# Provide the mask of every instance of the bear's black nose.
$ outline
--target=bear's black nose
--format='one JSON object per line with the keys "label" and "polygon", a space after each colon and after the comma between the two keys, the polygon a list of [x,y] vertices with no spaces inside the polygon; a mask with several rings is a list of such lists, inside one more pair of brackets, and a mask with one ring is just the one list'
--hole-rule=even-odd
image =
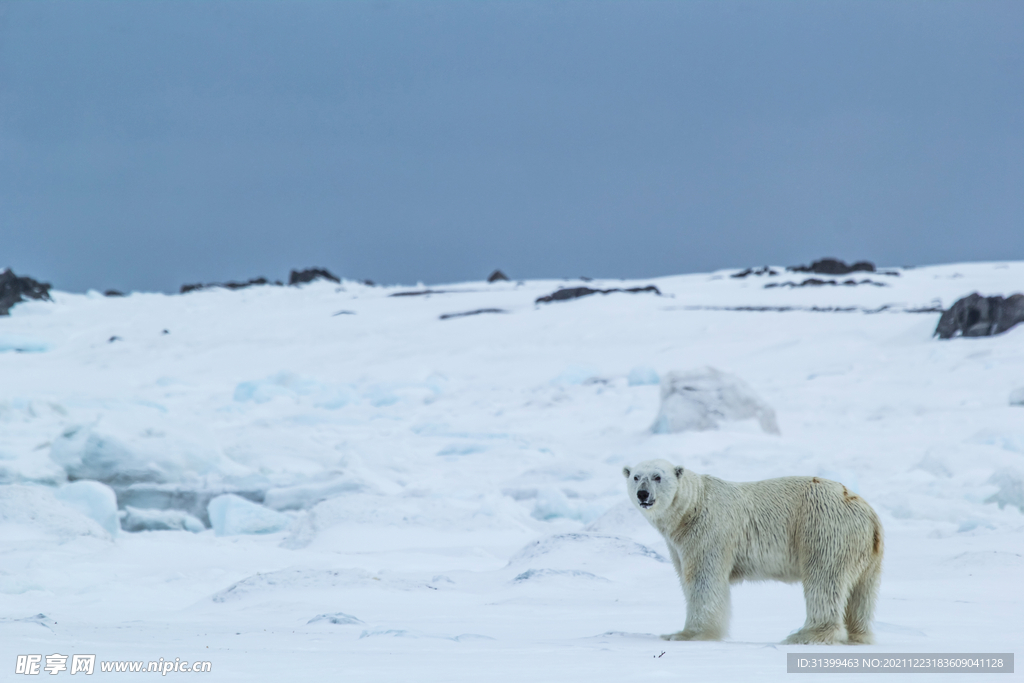
{"label": "bear's black nose", "polygon": [[644,490],[641,490],[637,492],[637,496],[640,501],[643,502],[647,500],[649,496],[648,492]]}

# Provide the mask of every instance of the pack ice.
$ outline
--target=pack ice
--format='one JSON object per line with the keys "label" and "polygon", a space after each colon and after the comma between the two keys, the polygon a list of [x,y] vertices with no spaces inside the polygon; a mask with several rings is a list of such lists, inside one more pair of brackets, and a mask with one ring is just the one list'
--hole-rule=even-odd
{"label": "pack ice", "polygon": [[1011,296],[1024,280],[1024,262],[885,269],[825,282],[777,266],[640,280],[586,282],[604,295],[535,302],[554,292],[583,285],[572,280],[469,282],[400,288],[321,280],[292,287],[205,288],[182,295],[135,293],[120,297],[50,291],[51,299],[19,302],[0,321],[0,667],[14,666],[18,655],[96,654],[99,661],[212,661],[210,680],[506,681],[653,678],[708,680],[784,679],[787,647],[778,644],[804,616],[800,586],[749,583],[734,588],[731,638],[717,643],[664,643],[656,635],[681,629],[686,605],[662,539],[625,500],[621,467],[657,457],[732,481],[810,474],[840,481],[874,505],[887,531],[874,652],[1009,652],[1024,639],[1019,575],[1024,568],[1024,412],[1024,328],[1019,325],[992,337],[934,337],[941,312],[968,294]]}

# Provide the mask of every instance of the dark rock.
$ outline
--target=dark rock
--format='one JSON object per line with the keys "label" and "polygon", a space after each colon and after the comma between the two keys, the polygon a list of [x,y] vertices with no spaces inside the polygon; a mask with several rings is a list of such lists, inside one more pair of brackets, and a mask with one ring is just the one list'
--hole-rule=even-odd
{"label": "dark rock", "polygon": [[161,334],[163,335],[167,335],[170,334],[169,330],[167,329],[163,329]]}
{"label": "dark rock", "polygon": [[490,283],[501,281],[509,281],[509,278],[500,270],[496,270],[487,278],[487,282]]}
{"label": "dark rock", "polygon": [[365,285],[372,287],[376,286],[376,284],[373,280],[367,279],[366,279],[361,282]]}
{"label": "dark rock", "polygon": [[50,284],[37,281],[32,278],[16,276],[10,269],[5,269],[0,275],[0,315],[8,315],[11,307],[27,299],[40,300],[52,300],[49,294]]}
{"label": "dark rock", "polygon": [[551,294],[536,299],[536,303],[568,300],[587,296],[598,293],[602,291],[585,287],[578,287],[574,288],[562,288]]}
{"label": "dark rock", "polygon": [[406,291],[394,293],[388,296],[392,297],[421,296],[435,294],[446,293],[442,290],[432,290],[428,289],[426,290]]}
{"label": "dark rock", "polygon": [[765,284],[764,288],[788,287],[792,288],[810,286],[833,286],[842,285],[846,286],[869,285],[881,287],[889,286],[884,283],[878,282],[868,279],[864,279],[860,281],[849,279],[840,283],[835,280],[823,280],[816,278],[809,278],[800,283],[789,282]]}
{"label": "dark rock", "polygon": [[764,267],[755,269],[751,268],[748,268],[740,272],[732,274],[730,277],[735,278],[744,278],[751,275],[760,276],[766,275],[773,276],[777,275],[778,272],[765,265]]}
{"label": "dark rock", "polygon": [[276,286],[283,286],[282,281],[275,281],[272,283],[263,277],[259,277],[243,282],[230,281],[225,283],[216,283],[202,284],[200,283],[183,285],[180,290],[180,294],[211,288],[225,288],[231,290],[235,290],[247,288],[253,286],[258,286],[272,284]]}
{"label": "dark rock", "polygon": [[943,340],[958,336],[972,337],[989,336],[1005,332],[1018,323],[1024,322],[1024,294],[1017,293],[1005,299],[1001,296],[984,297],[977,293],[972,294],[957,301],[947,310],[943,312],[934,334]]}
{"label": "dark rock", "polygon": [[620,288],[615,288],[603,290],[593,289],[586,287],[564,288],[556,291],[549,295],[543,296],[536,299],[535,303],[546,303],[556,301],[562,301],[585,297],[594,294],[605,294],[617,292],[633,293],[652,292],[659,296],[661,295],[657,287],[650,285],[649,286],[624,289]]}
{"label": "dark rock", "polygon": [[121,297],[125,296],[123,292],[115,289],[109,289],[104,292],[104,296],[109,297]]}
{"label": "dark rock", "polygon": [[471,316],[482,314],[495,313],[501,314],[509,312],[503,309],[491,308],[481,309],[465,312],[444,314],[440,316],[440,320],[445,320],[455,318]]}
{"label": "dark rock", "polygon": [[845,275],[854,272],[876,272],[876,267],[870,262],[866,261],[862,261],[849,265],[842,261],[834,258],[824,258],[814,262],[809,266],[791,266],[786,269],[793,272],[804,272],[829,275]]}
{"label": "dark rock", "polygon": [[256,285],[265,285],[270,283],[265,277],[258,277],[260,278],[251,279],[245,282],[230,281],[219,285],[221,287],[233,290],[241,289]]}
{"label": "dark rock", "polygon": [[122,339],[121,337],[114,335],[115,336],[111,336],[108,340],[108,343],[112,343],[116,341],[121,341]]}
{"label": "dark rock", "polygon": [[300,271],[292,270],[290,274],[288,285],[295,285],[308,283],[318,279],[324,279],[336,283],[340,283],[340,279],[326,269],[316,268],[310,268]]}

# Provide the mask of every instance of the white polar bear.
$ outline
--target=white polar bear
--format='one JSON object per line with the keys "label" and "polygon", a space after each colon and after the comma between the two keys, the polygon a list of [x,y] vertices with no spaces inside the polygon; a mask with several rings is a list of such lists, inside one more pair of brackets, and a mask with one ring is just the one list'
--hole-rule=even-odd
{"label": "white polar bear", "polygon": [[806,624],[783,642],[790,644],[864,644],[873,642],[870,628],[879,582],[883,552],[883,529],[876,514],[868,503],[841,484],[816,477],[788,477],[739,484],[685,470],[664,460],[651,460],[623,470],[632,502],[665,538],[686,599],[687,613],[684,630],[661,637],[667,640],[720,640],[727,632],[730,609],[730,584],[746,580],[774,580],[803,583],[807,612]]}

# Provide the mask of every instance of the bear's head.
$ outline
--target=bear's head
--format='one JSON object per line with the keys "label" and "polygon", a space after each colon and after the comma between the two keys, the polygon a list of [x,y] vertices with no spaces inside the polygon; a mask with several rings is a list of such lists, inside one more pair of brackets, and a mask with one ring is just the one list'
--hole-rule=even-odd
{"label": "bear's head", "polygon": [[631,500],[647,517],[657,516],[673,504],[684,469],[665,460],[649,460],[641,463],[632,468],[628,467],[623,468],[623,473],[627,481],[627,489]]}

